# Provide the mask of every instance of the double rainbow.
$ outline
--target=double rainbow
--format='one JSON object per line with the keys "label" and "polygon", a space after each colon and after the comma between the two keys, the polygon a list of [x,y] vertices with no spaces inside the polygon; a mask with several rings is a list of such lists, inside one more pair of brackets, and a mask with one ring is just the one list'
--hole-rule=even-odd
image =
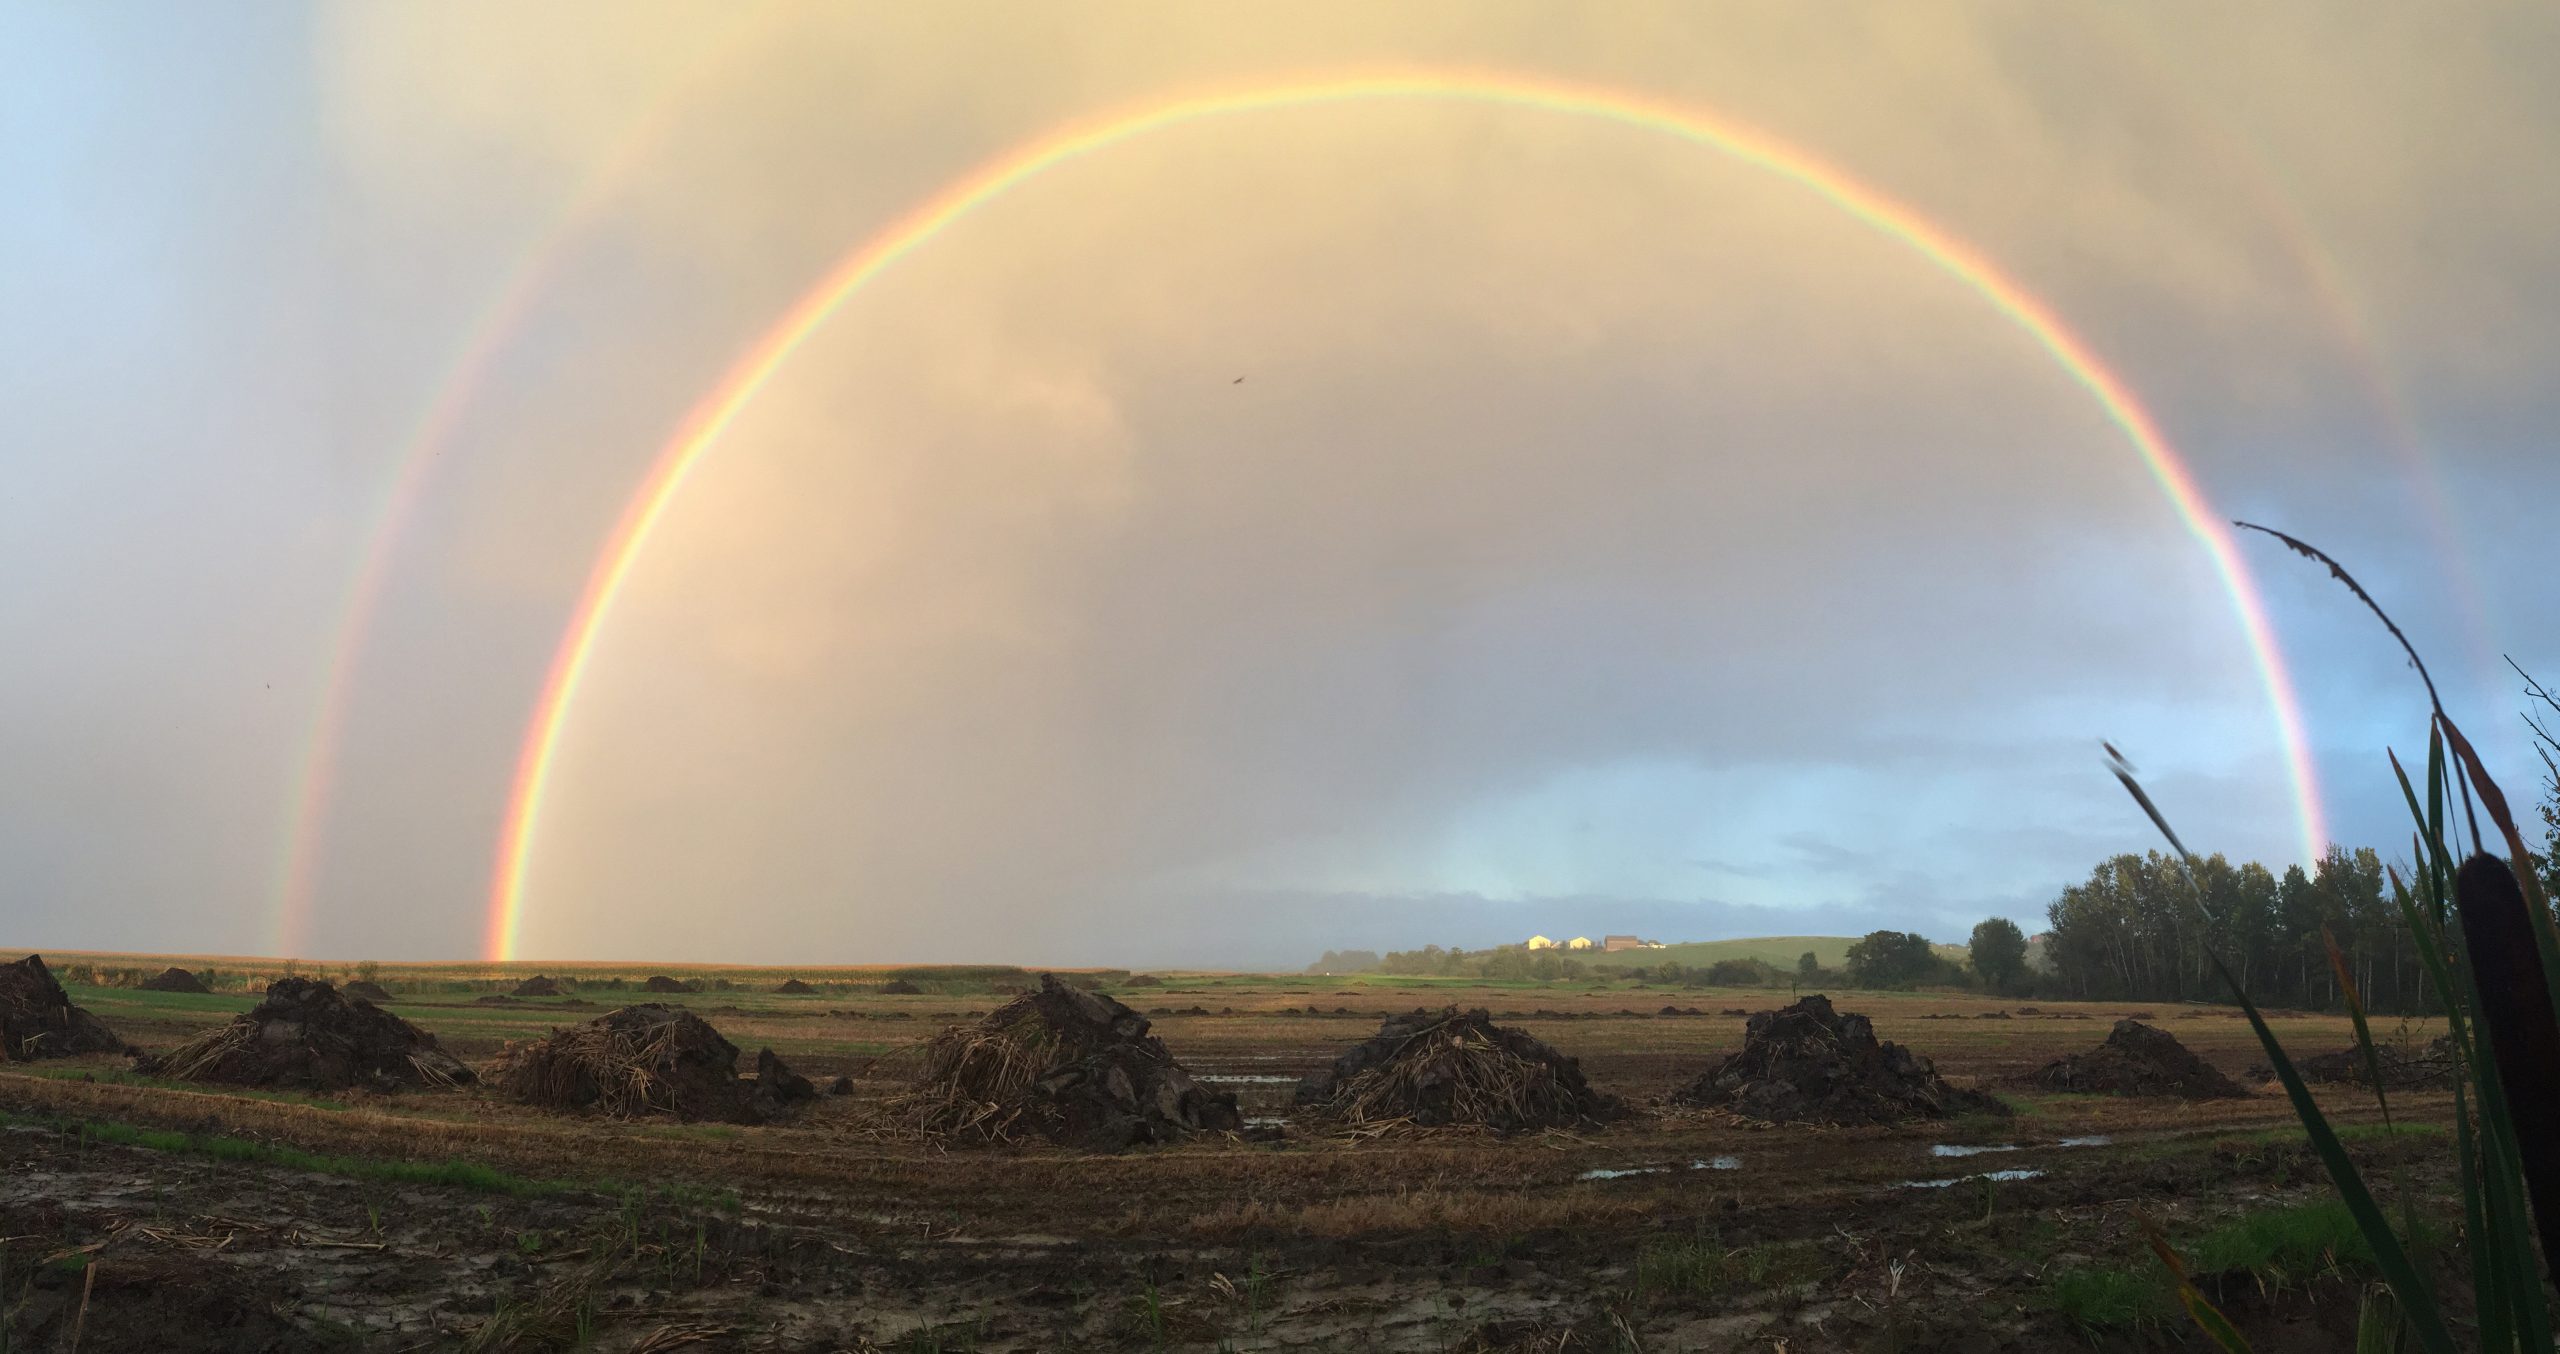
{"label": "double rainbow", "polygon": [[1790,180],[1910,249],[1979,296],[2024,332],[2093,397],[2144,462],[2184,524],[2208,555],[2233,605],[2272,709],[2295,798],[2305,858],[2317,857],[2327,840],[2299,706],[2255,583],[2240,560],[2228,528],[2210,508],[2190,471],[2132,392],[2048,306],[1980,253],[1910,208],[1778,138],[1706,111],[1621,92],[1499,72],[1410,71],[1271,84],[1163,102],[1081,123],[1006,153],[952,184],[846,254],[735,363],[663,448],[599,557],[560,641],[520,751],[491,883],[485,952],[491,959],[512,960],[517,952],[531,858],[567,719],[593,660],[598,637],[644,548],[690,477],[799,348],[867,284],[966,216],[1049,171],[1161,130],[1208,119],[1323,105],[1381,101],[1481,103],[1567,114],[1677,138]]}

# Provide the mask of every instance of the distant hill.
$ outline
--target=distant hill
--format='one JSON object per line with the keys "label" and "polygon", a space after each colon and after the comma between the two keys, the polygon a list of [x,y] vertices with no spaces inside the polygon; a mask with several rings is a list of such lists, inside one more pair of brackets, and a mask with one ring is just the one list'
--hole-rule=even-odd
{"label": "distant hill", "polygon": [[[1749,938],[1671,944],[1663,948],[1604,952],[1596,950],[1570,952],[1573,958],[1600,967],[1652,966],[1667,962],[1702,967],[1727,959],[1758,959],[1783,971],[1793,971],[1803,953],[1811,950],[1826,969],[1844,966],[1848,950],[1860,937],[1797,936]],[[1961,962],[1966,956],[1965,946],[1940,944],[1934,947],[1940,955]]]}

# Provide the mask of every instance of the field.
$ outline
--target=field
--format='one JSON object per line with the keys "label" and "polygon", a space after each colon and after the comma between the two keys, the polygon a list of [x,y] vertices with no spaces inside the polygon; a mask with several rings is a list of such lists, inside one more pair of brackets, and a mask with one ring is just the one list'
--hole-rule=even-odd
{"label": "field", "polygon": [[[1572,957],[1599,967],[1649,967],[1672,961],[1690,967],[1705,967],[1724,960],[1758,960],[1786,973],[1794,972],[1802,955],[1811,951],[1823,968],[1836,970],[1845,965],[1849,949],[1858,942],[1856,937],[1796,936],[1671,943],[1649,949],[1574,952]],[[1965,958],[1965,947],[1942,944],[1934,947],[1941,956],[1960,962]]]}
{"label": "field", "polygon": [[[878,1105],[913,1077],[925,1038],[998,1002],[1008,970],[900,971],[923,992],[885,994],[891,970],[550,966],[573,996],[485,1002],[526,970],[381,965],[392,1007],[467,1061],[631,1000],[637,978],[668,972],[708,989],[677,997],[749,1053],[768,1045],[806,1075],[853,1085],[780,1126],[625,1122],[539,1113],[479,1088],[390,1095],[233,1092],[140,1077],[111,1055],[0,1066],[0,1308],[10,1348],[344,1348],[1060,1350],[2016,1350],[2199,1347],[2140,1237],[2145,1216],[2165,1227],[2262,1351],[2347,1346],[2369,1275],[2280,1094],[2199,1105],[2022,1092],[2002,1084],[2140,1014],[2234,1077],[2259,1060],[2248,1026],[2227,1008],[2029,1003],[1936,994],[1832,993],[1960,1083],[1998,1087],[2015,1113],[1878,1129],[1767,1129],[1657,1103],[1740,1043],[1744,1012],[1784,1004],[1785,991],[1171,974],[1156,988],[1117,988],[1192,1069],[1238,1092],[1253,1120],[1284,1122],[1279,1142],[1217,1137],[1109,1156],[1044,1147],[948,1150],[884,1124]],[[1643,1108],[1607,1130],[1501,1137],[1475,1130],[1336,1131],[1290,1120],[1289,1085],[1400,1010],[1481,1004],[1580,1059],[1592,1080]],[[2444,1096],[2395,1094],[2387,1132],[2369,1096],[2340,1089],[2326,1099],[2373,1170],[2446,1233]],[[165,1047],[249,1007],[251,990],[165,995],[81,980],[157,971],[169,958],[61,955],[72,997],[140,1046]],[[2352,1039],[2344,1016],[2281,1014],[2274,1023],[2295,1050],[2326,1052]],[[251,961],[189,960],[239,982],[271,975]],[[822,989],[804,997],[771,991],[794,975]]]}

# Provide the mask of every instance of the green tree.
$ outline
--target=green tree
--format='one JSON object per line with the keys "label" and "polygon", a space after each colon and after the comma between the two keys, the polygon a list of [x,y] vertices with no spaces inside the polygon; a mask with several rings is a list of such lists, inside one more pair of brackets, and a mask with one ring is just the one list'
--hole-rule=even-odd
{"label": "green tree", "polygon": [[1919,934],[1881,930],[1870,933],[1851,946],[1846,955],[1847,976],[1853,986],[1868,988],[1911,987],[1937,974],[1941,966],[1930,941]]}
{"label": "green tree", "polygon": [[1822,970],[1817,953],[1808,951],[1800,955],[1796,968],[1796,972],[1800,978],[1808,980],[1818,980],[1822,975]]}
{"label": "green tree", "polygon": [[2013,921],[1995,916],[1978,924],[1971,933],[1968,957],[1973,970],[1987,989],[1996,992],[2018,991],[2026,972],[2027,938]]}
{"label": "green tree", "polygon": [[2560,719],[2560,696],[2520,669],[2530,704],[2524,718],[2531,732],[2534,749],[2544,766],[2543,799],[2537,809],[2545,831],[2544,849],[2535,863],[2548,896],[2560,898],[2560,737],[2553,733],[2555,719]]}

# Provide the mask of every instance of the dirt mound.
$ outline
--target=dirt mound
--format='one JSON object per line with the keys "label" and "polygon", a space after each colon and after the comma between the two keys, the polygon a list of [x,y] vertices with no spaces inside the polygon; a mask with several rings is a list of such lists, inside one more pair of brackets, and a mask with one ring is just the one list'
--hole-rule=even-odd
{"label": "dirt mound", "polygon": [[1345,1052],[1332,1066],[1300,1081],[1293,1101],[1316,1114],[1355,1123],[1407,1120],[1422,1126],[1474,1125],[1507,1132],[1609,1122],[1626,1113],[1621,1101],[1589,1088],[1576,1061],[1519,1029],[1497,1026],[1483,1008],[1461,1013],[1454,1008],[1387,1017],[1378,1034]]}
{"label": "dirt mound", "polygon": [[521,981],[513,990],[511,995],[521,998],[549,998],[567,996],[567,987],[547,975],[537,975]]}
{"label": "dirt mound", "polygon": [[771,1121],[820,1098],[820,1091],[809,1079],[791,1070],[768,1046],[759,1050],[750,1089],[751,1106],[758,1121]]}
{"label": "dirt mound", "polygon": [[921,995],[922,989],[914,984],[902,979],[895,979],[884,984],[880,989],[882,994],[891,995]]}
{"label": "dirt mound", "polygon": [[18,962],[0,966],[0,1062],[124,1050],[124,1044],[98,1019],[72,1002],[39,956],[30,954]]}
{"label": "dirt mound", "polygon": [[775,990],[777,994],[794,995],[812,995],[818,992],[817,988],[796,978],[783,981]]}
{"label": "dirt mound", "polygon": [[2094,1051],[2066,1056],[2021,1079],[2021,1084],[2045,1090],[2196,1100],[2246,1097],[2249,1093],[2184,1047],[2174,1036],[2131,1018],[2117,1021],[2107,1039]]}
{"label": "dirt mound", "polygon": [[700,988],[695,984],[664,975],[653,975],[644,981],[643,990],[650,993],[667,994],[679,994],[696,992]]}
{"label": "dirt mound", "polygon": [[1201,1088],[1149,1030],[1148,1019],[1106,995],[1075,988],[1043,974],[1039,988],[1008,1001],[976,1024],[949,1028],[927,1045],[924,1075],[891,1109],[928,1132],[948,1138],[994,1142],[1040,1138],[1095,1150],[1116,1150],[1143,1143],[1171,1141],[1197,1131],[1237,1131],[1243,1126],[1234,1095]]}
{"label": "dirt mound", "polygon": [[325,981],[290,976],[271,984],[261,1004],[231,1021],[138,1066],[145,1072],[186,1080],[235,1085],[334,1090],[361,1086],[383,1091],[445,1086],[474,1080],[469,1068],[439,1049],[433,1036],[366,1001],[351,1000]]}
{"label": "dirt mound", "polygon": [[1163,979],[1151,974],[1138,974],[1129,978],[1123,986],[1130,989],[1145,988],[1154,988],[1163,986]]}
{"label": "dirt mound", "polygon": [[541,1039],[511,1042],[483,1070],[487,1081],[518,1101],[554,1110],[597,1113],[620,1119],[661,1113],[691,1120],[762,1123],[816,1097],[814,1088],[767,1049],[760,1053],[755,1077],[741,1077],[735,1069],[740,1051],[704,1019],[678,1007],[649,1002],[617,1009],[581,1025],[558,1029]]}
{"label": "dirt mound", "polygon": [[[2385,1090],[2448,1089],[2456,1078],[2457,1064],[2449,1036],[2439,1036],[2428,1043],[2402,1042],[2377,1042],[2374,1049]],[[2370,1088],[2373,1078],[2362,1049],[2352,1046],[2331,1053],[2292,1059],[2296,1070],[2307,1084],[2344,1084]],[[2272,1065],[2260,1064],[2249,1067],[2247,1075],[2256,1081],[2275,1081]]]}
{"label": "dirt mound", "polygon": [[355,980],[344,984],[341,991],[351,999],[359,999],[378,1004],[389,1002],[393,998],[386,989],[375,983],[362,980]]}
{"label": "dirt mound", "polygon": [[165,969],[161,974],[146,980],[138,986],[147,991],[204,994],[210,991],[196,974],[174,966]]}
{"label": "dirt mound", "polygon": [[1744,1048],[1673,1097],[1673,1103],[1725,1109],[1745,1118],[1775,1123],[1880,1124],[1974,1112],[2007,1115],[2007,1108],[1991,1095],[1954,1087],[1938,1076],[1929,1060],[1897,1044],[1877,1041],[1867,1016],[1837,1014],[1825,996],[1813,995],[1783,1009],[1756,1013],[1747,1020]]}

